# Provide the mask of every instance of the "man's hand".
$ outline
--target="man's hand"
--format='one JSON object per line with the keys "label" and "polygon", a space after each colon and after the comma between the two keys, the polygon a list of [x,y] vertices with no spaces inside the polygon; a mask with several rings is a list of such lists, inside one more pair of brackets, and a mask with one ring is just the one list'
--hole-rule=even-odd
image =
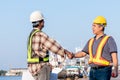
{"label": "man's hand", "polygon": [[118,58],[117,53],[112,53],[111,57],[112,56],[113,65],[112,76],[112,77],[116,78],[118,75]]}
{"label": "man's hand", "polygon": [[115,67],[114,68],[112,71],[112,72],[111,76],[115,78],[118,76],[118,69],[119,68]]}
{"label": "man's hand", "polygon": [[72,59],[73,57],[73,53],[66,50],[65,51],[66,56],[67,55],[69,59]]}

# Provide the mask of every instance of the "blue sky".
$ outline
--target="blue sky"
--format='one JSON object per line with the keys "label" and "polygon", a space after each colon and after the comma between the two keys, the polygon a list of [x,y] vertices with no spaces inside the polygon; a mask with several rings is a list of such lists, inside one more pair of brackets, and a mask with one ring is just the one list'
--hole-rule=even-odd
{"label": "blue sky", "polygon": [[[18,68],[22,68],[27,67],[26,56],[27,58],[27,38],[32,28],[31,24],[29,20],[30,13],[36,10],[40,10],[44,15],[45,19],[45,28],[42,30],[46,33],[51,37],[55,39],[65,48],[73,52],[75,52],[75,47],[79,47],[83,48],[86,43],[88,39],[94,36],[91,29],[92,22],[95,17],[99,15],[106,17],[108,24],[105,30],[105,33],[112,36],[115,40],[117,44],[118,48],[118,52],[120,52],[120,35],[119,31],[120,15],[120,1],[118,0],[98,0],[58,0],[17,0],[4,0],[0,2],[0,52],[0,56],[1,54],[0,61],[0,69]],[[119,56],[120,58],[120,54],[118,54]]]}

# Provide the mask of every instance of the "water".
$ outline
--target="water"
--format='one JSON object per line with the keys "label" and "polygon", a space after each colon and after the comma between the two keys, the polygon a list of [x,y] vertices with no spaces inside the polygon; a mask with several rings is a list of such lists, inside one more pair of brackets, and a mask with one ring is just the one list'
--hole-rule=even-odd
{"label": "water", "polygon": [[[20,76],[0,76],[0,80],[22,80],[22,77]],[[120,73],[119,76],[116,78],[111,78],[111,80],[120,80]],[[87,78],[81,78],[78,80],[90,80]]]}
{"label": "water", "polygon": [[20,76],[0,76],[0,80],[22,80],[22,77]]}

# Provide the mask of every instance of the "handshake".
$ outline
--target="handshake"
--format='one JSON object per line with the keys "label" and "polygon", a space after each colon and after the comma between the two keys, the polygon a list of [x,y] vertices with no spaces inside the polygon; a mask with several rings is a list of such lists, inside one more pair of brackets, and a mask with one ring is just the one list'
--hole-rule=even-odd
{"label": "handshake", "polygon": [[75,55],[73,53],[66,50],[65,49],[65,53],[69,59],[75,58],[74,57]]}

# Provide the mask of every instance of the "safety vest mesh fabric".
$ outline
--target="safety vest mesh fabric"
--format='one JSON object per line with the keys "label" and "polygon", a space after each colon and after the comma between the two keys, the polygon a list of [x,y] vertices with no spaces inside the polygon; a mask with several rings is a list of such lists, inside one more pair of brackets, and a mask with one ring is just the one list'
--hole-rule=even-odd
{"label": "safety vest mesh fabric", "polygon": [[38,63],[39,62],[39,58],[32,57],[32,39],[34,34],[38,32],[39,32],[38,28],[37,30],[35,30],[30,34],[28,44],[27,57],[27,62],[30,63]]}
{"label": "safety vest mesh fabric", "polygon": [[32,39],[35,33],[40,32],[40,31],[41,30],[37,29],[33,31],[32,31],[29,37],[28,45],[28,49],[27,54],[28,54],[27,58],[27,62],[30,63],[39,63],[40,61],[44,62],[48,62],[49,60],[49,52],[47,50],[46,54],[47,54],[44,58],[38,57],[32,57]]}
{"label": "safety vest mesh fabric", "polygon": [[102,52],[105,45],[109,38],[109,36],[104,36],[97,47],[97,49],[95,55],[96,56],[93,56],[93,52],[92,49],[94,41],[94,38],[91,38],[88,45],[88,49],[90,58],[89,60],[89,64],[93,63],[97,65],[103,66],[107,66],[111,63],[110,62],[102,57],[102,53],[104,52]]}

